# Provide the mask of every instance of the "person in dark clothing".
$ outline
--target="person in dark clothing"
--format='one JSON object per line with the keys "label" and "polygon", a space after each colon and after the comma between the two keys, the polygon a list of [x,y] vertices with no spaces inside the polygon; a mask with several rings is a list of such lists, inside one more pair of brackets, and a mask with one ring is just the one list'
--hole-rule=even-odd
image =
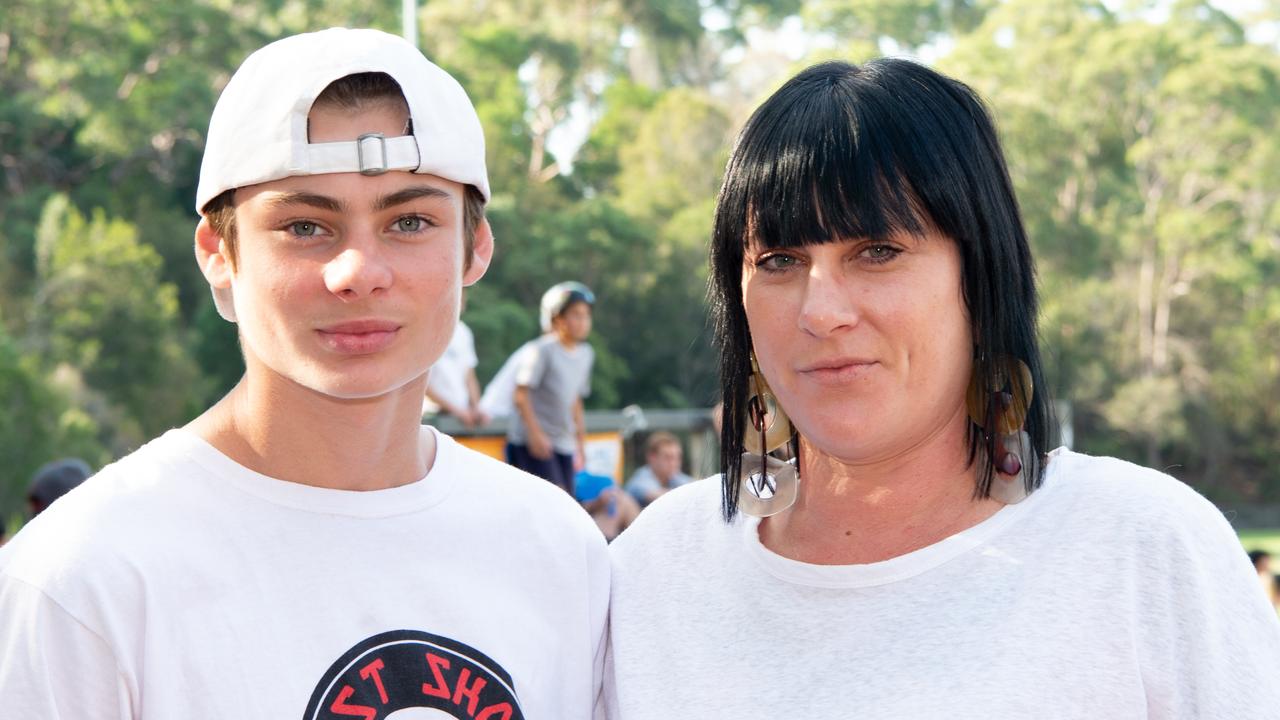
{"label": "person in dark clothing", "polygon": [[92,474],[92,469],[84,460],[77,458],[64,458],[46,464],[38,469],[28,487],[27,498],[29,512],[31,517],[37,516],[56,500],[80,484]]}

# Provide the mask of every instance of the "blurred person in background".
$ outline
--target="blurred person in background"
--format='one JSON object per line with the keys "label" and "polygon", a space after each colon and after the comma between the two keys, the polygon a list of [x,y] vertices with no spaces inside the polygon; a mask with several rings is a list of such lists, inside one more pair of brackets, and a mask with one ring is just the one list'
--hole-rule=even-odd
{"label": "blurred person in background", "polygon": [[34,474],[27,491],[27,501],[30,517],[36,517],[54,502],[89,478],[93,471],[84,460],[77,458],[65,458],[42,465]]}
{"label": "blurred person in background", "polygon": [[1033,260],[993,123],[973,90],[916,62],[884,58],[859,66],[836,62],[813,66],[787,82],[751,115],[731,155],[715,213],[710,272],[724,404],[720,483],[695,482],[660,496],[611,546],[613,582],[605,697],[613,720],[837,716],[874,719],[1011,718],[1276,718],[1280,707],[1280,625],[1223,514],[1188,486],[1162,473],[1119,460],[1048,448],[1050,409],[1041,370]]}
{"label": "blurred person in background", "polygon": [[682,472],[683,452],[679,439],[669,432],[657,431],[649,435],[646,441],[646,463],[635,471],[625,484],[624,489],[641,507],[645,507],[662,495],[672,489],[692,482],[693,478]]}
{"label": "blurred person in background", "polygon": [[515,412],[509,425],[505,450],[507,463],[545,479],[574,496],[574,475],[585,460],[585,430],[583,400],[589,393],[594,350],[586,341],[591,331],[594,293],[582,283],[569,281],[557,284],[545,292],[540,303],[540,324],[544,334],[519,349],[515,356],[513,401]]}
{"label": "blurred person in background", "polygon": [[[475,370],[478,360],[472,331],[460,317],[449,343],[443,354],[431,368],[428,378],[424,411],[428,413],[441,412],[451,415],[469,429],[489,423],[489,416],[479,408],[481,393]],[[462,310],[465,311],[466,297],[465,291],[462,296]]]}
{"label": "blurred person in background", "polygon": [[1253,550],[1248,552],[1248,556],[1258,576],[1259,580],[1270,603],[1275,606],[1280,598],[1276,593],[1277,578],[1272,569],[1271,554],[1264,550]]}
{"label": "blurred person in background", "polygon": [[641,509],[640,505],[627,493],[619,489],[613,478],[606,475],[593,474],[585,470],[580,470],[575,477],[575,497],[597,524],[606,540],[610,542],[618,536],[635,520]]}

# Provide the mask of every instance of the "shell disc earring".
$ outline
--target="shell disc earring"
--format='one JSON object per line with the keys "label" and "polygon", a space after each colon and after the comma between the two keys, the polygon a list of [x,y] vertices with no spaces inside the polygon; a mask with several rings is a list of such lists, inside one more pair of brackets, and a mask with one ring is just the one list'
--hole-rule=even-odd
{"label": "shell disc earring", "polygon": [[796,501],[799,479],[796,464],[773,457],[769,453],[786,445],[791,439],[793,431],[789,418],[785,414],[759,368],[754,352],[751,357],[752,371],[749,381],[750,394],[746,403],[746,420],[743,440],[744,452],[741,459],[738,505],[745,514],[762,518],[777,514],[790,507]]}
{"label": "shell disc earring", "polygon": [[966,395],[966,408],[971,419],[981,428],[986,428],[989,415],[993,415],[996,432],[995,443],[995,457],[991,458],[984,441],[980,457],[986,458],[994,468],[990,490],[991,497],[1005,504],[1016,504],[1028,496],[1025,481],[1026,473],[1034,471],[1038,464],[1029,435],[1024,428],[1034,389],[1031,372],[1026,363],[1016,358],[1006,357],[996,363],[996,376],[991,386],[986,386],[974,373]]}

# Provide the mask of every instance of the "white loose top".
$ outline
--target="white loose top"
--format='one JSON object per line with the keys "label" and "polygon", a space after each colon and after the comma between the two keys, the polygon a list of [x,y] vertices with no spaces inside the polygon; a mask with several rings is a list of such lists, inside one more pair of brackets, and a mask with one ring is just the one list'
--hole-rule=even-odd
{"label": "white loose top", "polygon": [[856,718],[860,720],[1125,719],[1280,719],[1280,621],[1264,599],[1245,553],[1223,514],[1188,486],[1157,472],[1109,458],[1093,458],[1060,449],[1051,454],[1043,487],[1022,503],[1005,507],[983,522],[930,546],[883,562],[844,566],[811,565],[779,556],[760,544],[756,518],[721,519],[719,478],[694,483],[661,496],[610,548],[614,570],[605,694],[613,720]]}

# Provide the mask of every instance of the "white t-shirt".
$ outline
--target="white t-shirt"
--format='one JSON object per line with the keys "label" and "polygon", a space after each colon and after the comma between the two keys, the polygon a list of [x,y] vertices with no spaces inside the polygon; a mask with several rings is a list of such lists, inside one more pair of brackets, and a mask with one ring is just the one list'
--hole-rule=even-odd
{"label": "white t-shirt", "polygon": [[1163,474],[1109,458],[1094,458],[1059,449],[1051,455],[1043,487],[1022,503],[1005,507],[984,522],[932,545],[890,560],[863,565],[827,566],[802,563],[774,554],[759,542],[757,519],[740,516],[731,526],[721,519],[719,479],[696,482],[661,496],[611,547],[614,571],[605,694],[613,720],[852,718],[868,720],[1209,718],[1227,720],[1280,719],[1280,622],[1266,603],[1240,543],[1219,511],[1187,486]]}
{"label": "white t-shirt", "polygon": [[467,374],[477,366],[478,360],[475,349],[473,333],[465,323],[460,320],[445,351],[431,368],[428,381],[428,389],[438,397],[455,407],[470,408],[470,399],[467,386]]}
{"label": "white t-shirt", "polygon": [[420,482],[365,493],[325,489],[268,478],[233,462],[190,432],[174,430],[110,466],[35,519],[0,551],[0,712],[4,718],[138,718],[168,720],[395,718],[582,719],[591,718],[601,670],[608,587],[608,555],[597,527],[560,489],[467,449],[438,433],[435,465]]}

